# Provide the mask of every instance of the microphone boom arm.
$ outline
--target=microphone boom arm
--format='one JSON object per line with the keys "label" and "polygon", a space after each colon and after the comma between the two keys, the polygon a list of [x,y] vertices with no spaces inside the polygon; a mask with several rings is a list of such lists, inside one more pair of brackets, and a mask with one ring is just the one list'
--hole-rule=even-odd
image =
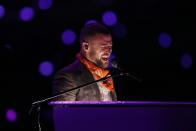
{"label": "microphone boom arm", "polygon": [[112,77],[112,78],[127,75],[125,76],[130,76],[128,75],[130,74],[126,73],[121,72],[121,73],[113,75],[109,75],[111,76],[101,78],[101,79],[90,82],[84,84],[68,90],[61,92],[51,97],[46,98],[38,101],[33,102],[32,105],[33,106],[35,106],[47,101],[58,97],[65,93],[70,92],[70,91],[78,89],[84,87],[88,85],[91,85],[98,82],[107,80],[108,79]]}

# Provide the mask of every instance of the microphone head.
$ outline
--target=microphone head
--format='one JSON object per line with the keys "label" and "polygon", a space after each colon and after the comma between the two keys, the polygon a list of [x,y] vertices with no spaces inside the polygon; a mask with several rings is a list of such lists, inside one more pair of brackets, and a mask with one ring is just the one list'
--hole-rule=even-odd
{"label": "microphone head", "polygon": [[118,67],[118,62],[114,59],[112,59],[111,62],[112,67],[117,69]]}

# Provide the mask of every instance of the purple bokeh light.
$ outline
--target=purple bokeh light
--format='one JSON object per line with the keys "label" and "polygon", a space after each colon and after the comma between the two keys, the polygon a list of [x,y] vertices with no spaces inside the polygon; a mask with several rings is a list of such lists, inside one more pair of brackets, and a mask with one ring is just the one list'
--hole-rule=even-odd
{"label": "purple bokeh light", "polygon": [[45,10],[49,9],[52,5],[53,1],[51,0],[39,0],[38,3],[39,8],[43,10]]}
{"label": "purple bokeh light", "polygon": [[181,66],[186,69],[190,68],[192,65],[192,57],[188,54],[184,54],[181,58]]}
{"label": "purple bokeh light", "polygon": [[85,25],[87,24],[94,23],[100,23],[95,20],[90,20],[86,22]]}
{"label": "purple bokeh light", "polygon": [[41,75],[45,76],[49,76],[53,73],[54,69],[54,67],[52,63],[48,61],[43,61],[45,62],[40,63],[39,67],[39,71]]}
{"label": "purple bokeh light", "polygon": [[127,34],[127,30],[125,26],[122,24],[117,24],[113,29],[114,35],[118,38],[122,38]]}
{"label": "purple bokeh light", "polygon": [[0,19],[4,17],[5,13],[5,9],[3,5],[0,5]]}
{"label": "purple bokeh light", "polygon": [[8,44],[5,44],[3,47],[8,51],[10,52],[13,51],[12,45]]}
{"label": "purple bokeh light", "polygon": [[9,44],[5,44],[4,47],[8,49],[11,49],[13,47]]}
{"label": "purple bokeh light", "polygon": [[76,38],[76,34],[74,33],[75,32],[69,29],[67,30],[66,30],[63,32],[61,37],[64,44],[69,45],[73,44],[75,42]]}
{"label": "purple bokeh light", "polygon": [[109,64],[108,68],[112,68],[111,61],[111,60],[116,58],[114,54],[111,54],[109,60]]}
{"label": "purple bokeh light", "polygon": [[21,20],[25,21],[29,21],[33,19],[34,17],[34,9],[30,7],[25,7],[23,8],[22,8],[20,12],[20,16]]}
{"label": "purple bokeh light", "polygon": [[17,115],[16,111],[12,109],[8,109],[6,112],[6,116],[7,120],[11,122],[15,122],[17,119]]}
{"label": "purple bokeh light", "polygon": [[170,35],[166,33],[161,33],[159,36],[159,42],[160,46],[164,48],[168,48],[171,44],[172,40]]}
{"label": "purple bokeh light", "polygon": [[114,26],[117,22],[117,17],[115,13],[111,11],[107,11],[103,13],[102,18],[103,23],[108,26]]}

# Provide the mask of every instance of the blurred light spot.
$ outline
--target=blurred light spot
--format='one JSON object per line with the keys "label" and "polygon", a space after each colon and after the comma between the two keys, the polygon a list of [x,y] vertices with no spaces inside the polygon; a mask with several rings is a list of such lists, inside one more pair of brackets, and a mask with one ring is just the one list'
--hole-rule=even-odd
{"label": "blurred light spot", "polygon": [[11,109],[8,109],[6,112],[6,116],[7,120],[11,122],[15,122],[17,118],[17,114],[15,110]]}
{"label": "blurred light spot", "polygon": [[87,21],[85,25],[87,24],[94,23],[99,23],[95,20],[90,20],[88,21]]}
{"label": "blurred light spot", "polygon": [[53,1],[51,0],[39,0],[38,3],[39,8],[43,10],[45,10],[49,9],[52,5]]}
{"label": "blurred light spot", "polygon": [[161,33],[159,37],[159,42],[160,46],[164,48],[168,48],[171,44],[171,40],[172,42],[171,37],[169,34],[165,33]]}
{"label": "blurred light spot", "polygon": [[117,24],[113,29],[114,35],[118,38],[122,38],[127,34],[127,30],[125,26],[122,24]]}
{"label": "blurred light spot", "polygon": [[0,19],[4,17],[5,13],[5,9],[4,6],[0,5]]}
{"label": "blurred light spot", "polygon": [[186,69],[190,68],[192,65],[192,59],[190,55],[188,54],[184,54],[181,58],[181,63],[182,67],[184,67]]}
{"label": "blurred light spot", "polygon": [[4,47],[8,49],[12,49],[12,46],[9,44],[5,44]]}
{"label": "blurred light spot", "polygon": [[54,69],[54,67],[52,63],[48,61],[46,61],[42,62],[39,66],[39,71],[41,75],[45,76],[49,76],[53,73]]}
{"label": "blurred light spot", "polygon": [[114,26],[117,22],[117,18],[115,13],[111,11],[107,11],[103,13],[102,18],[103,23],[108,26]]}
{"label": "blurred light spot", "polygon": [[29,7],[26,7],[22,8],[20,12],[20,16],[21,20],[25,21],[29,21],[33,19],[34,17],[34,12],[33,8]]}
{"label": "blurred light spot", "polygon": [[2,47],[4,47],[4,49],[10,52],[14,50],[13,49],[11,45],[10,44],[6,44]]}
{"label": "blurred light spot", "polygon": [[71,30],[65,30],[62,34],[62,40],[64,44],[69,45],[70,45],[75,42],[76,36],[76,34]]}
{"label": "blurred light spot", "polygon": [[111,61],[111,60],[116,58],[115,55],[111,54],[109,60],[109,64],[108,68],[112,68]]}

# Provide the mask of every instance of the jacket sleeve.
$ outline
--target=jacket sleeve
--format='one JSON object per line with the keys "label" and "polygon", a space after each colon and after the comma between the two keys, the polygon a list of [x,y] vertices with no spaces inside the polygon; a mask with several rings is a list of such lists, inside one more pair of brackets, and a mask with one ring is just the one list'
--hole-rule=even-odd
{"label": "jacket sleeve", "polygon": [[[75,87],[76,87],[76,81],[74,77],[73,73],[71,73],[63,71],[60,71],[56,73],[54,77],[52,82],[53,86],[53,95],[55,95],[67,90],[71,89]],[[78,89],[76,90],[74,90],[70,92],[65,93],[61,95],[54,99],[54,100],[59,101],[74,101],[76,100],[77,92],[80,90]]]}

